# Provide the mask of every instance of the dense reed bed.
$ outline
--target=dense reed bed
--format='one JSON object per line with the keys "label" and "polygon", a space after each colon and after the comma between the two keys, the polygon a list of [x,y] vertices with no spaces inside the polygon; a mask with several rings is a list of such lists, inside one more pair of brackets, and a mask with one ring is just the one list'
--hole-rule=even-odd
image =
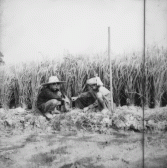
{"label": "dense reed bed", "polygon": [[[59,61],[44,58],[43,61],[37,61],[26,63],[20,63],[13,65],[1,65],[0,69],[1,77],[1,84],[0,88],[1,100],[3,107],[7,108],[16,107],[20,106],[30,108],[34,108],[36,104],[36,99],[39,91],[41,87],[41,83],[47,82],[50,75],[57,75],[59,79],[67,81],[65,85],[61,89],[66,93],[68,97],[75,96],[82,92],[86,90],[85,84],[87,79],[94,76],[97,73],[100,77],[106,87],[110,90],[109,69],[109,63],[107,53],[99,55],[95,55],[94,57],[82,56],[76,56],[68,55],[64,56],[63,61]],[[142,53],[135,52],[131,54],[125,54],[120,56],[116,56],[112,61],[113,74],[113,97],[114,101],[117,105],[121,105],[131,104],[141,106],[142,84]],[[165,106],[167,102],[167,49],[155,47],[151,47],[146,49],[145,82],[145,87],[146,91],[145,94],[146,106],[152,107],[159,106]]]}

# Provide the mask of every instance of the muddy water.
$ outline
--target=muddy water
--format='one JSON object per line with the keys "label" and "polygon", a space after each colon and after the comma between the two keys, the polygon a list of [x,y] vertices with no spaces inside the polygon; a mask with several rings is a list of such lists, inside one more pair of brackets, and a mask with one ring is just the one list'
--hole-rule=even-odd
{"label": "muddy water", "polygon": [[[143,163],[142,140],[142,134],[138,133],[128,132],[118,132],[113,130],[111,135],[105,135],[93,133],[72,131],[56,132],[48,132],[30,131],[17,133],[13,134],[8,132],[1,134],[0,141],[0,167],[3,168],[7,167],[12,168],[19,167],[23,167],[27,168],[32,167],[58,167],[62,168],[79,167],[101,168],[118,167],[142,167]],[[165,167],[167,164],[167,134],[146,134],[145,137],[145,167]]]}

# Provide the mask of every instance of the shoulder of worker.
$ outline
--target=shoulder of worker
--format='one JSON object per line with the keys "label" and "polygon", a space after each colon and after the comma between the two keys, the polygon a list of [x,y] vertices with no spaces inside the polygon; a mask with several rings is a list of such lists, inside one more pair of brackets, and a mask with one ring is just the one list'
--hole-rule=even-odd
{"label": "shoulder of worker", "polygon": [[43,87],[41,90],[42,93],[49,92],[51,92],[51,90],[47,87]]}
{"label": "shoulder of worker", "polygon": [[60,92],[61,93],[60,91],[53,91],[49,88],[47,87],[45,87],[41,89],[41,94],[56,94]]}
{"label": "shoulder of worker", "polygon": [[106,88],[104,86],[100,86],[99,88],[99,92],[100,92],[104,95],[110,94],[110,91]]}

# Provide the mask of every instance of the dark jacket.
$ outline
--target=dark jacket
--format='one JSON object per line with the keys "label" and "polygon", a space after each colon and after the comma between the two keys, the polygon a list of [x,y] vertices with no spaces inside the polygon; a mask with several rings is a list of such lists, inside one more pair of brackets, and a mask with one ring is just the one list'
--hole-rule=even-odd
{"label": "dark jacket", "polygon": [[96,99],[94,95],[91,91],[86,92],[82,93],[81,93],[77,99],[76,99],[75,103],[75,107],[82,109],[85,107],[86,107],[92,104],[96,101]]}
{"label": "dark jacket", "polygon": [[58,101],[62,101],[63,95],[59,90],[55,91],[50,90],[47,86],[46,88],[43,88],[38,96],[37,101],[37,107],[40,108],[40,106],[44,103],[45,103],[50,100],[53,99],[57,99]]}

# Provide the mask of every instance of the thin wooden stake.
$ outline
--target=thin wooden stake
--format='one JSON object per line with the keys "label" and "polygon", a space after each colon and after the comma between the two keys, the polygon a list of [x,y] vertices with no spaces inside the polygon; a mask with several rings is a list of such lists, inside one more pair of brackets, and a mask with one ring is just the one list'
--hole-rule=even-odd
{"label": "thin wooden stake", "polygon": [[113,113],[113,93],[112,80],[112,64],[110,50],[110,27],[108,27],[108,54],[110,66],[110,93],[111,107],[110,111]]}
{"label": "thin wooden stake", "polygon": [[[142,69],[142,79],[143,77],[142,82],[142,103],[143,119],[143,130],[144,130],[145,126],[144,122],[145,114],[144,105],[145,107],[145,90],[146,92],[145,87],[146,80],[145,75],[145,56],[146,52],[145,54],[146,40],[146,35],[145,37],[146,31],[146,0],[142,1],[144,2],[144,14],[143,25],[144,23],[143,28],[144,33],[143,36],[143,57],[142,66],[143,64]],[[143,153],[143,167],[145,167],[145,162],[144,158],[146,157],[144,157],[145,151],[145,138],[144,131],[143,131],[142,144],[143,144],[142,147],[143,151],[142,149]]]}

